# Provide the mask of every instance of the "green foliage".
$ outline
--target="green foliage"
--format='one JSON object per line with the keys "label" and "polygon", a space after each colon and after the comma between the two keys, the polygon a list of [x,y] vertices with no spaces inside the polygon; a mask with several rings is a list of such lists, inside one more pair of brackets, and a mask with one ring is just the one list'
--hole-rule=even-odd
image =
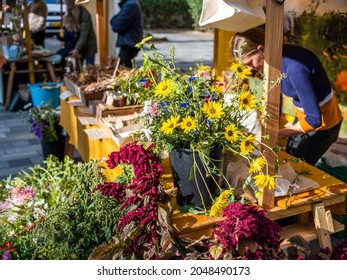
{"label": "green foliage", "polygon": [[58,126],[60,118],[60,113],[59,109],[55,109],[53,106],[44,103],[40,106],[33,107],[26,111],[19,111],[19,115],[23,122],[31,126],[31,130],[38,138],[42,142],[58,142],[59,138],[58,139],[59,131],[59,126]]}
{"label": "green foliage", "polygon": [[[336,80],[336,76],[343,70],[346,70],[347,60],[347,13],[335,12],[328,12],[322,15],[317,15],[312,9],[312,12],[304,13],[297,17],[296,32],[296,39],[295,43],[311,50],[318,56],[326,71],[333,87]],[[347,104],[347,93],[340,91],[335,87],[340,104]]]}
{"label": "green foliage", "polygon": [[144,13],[144,20],[146,28],[157,28],[180,27],[192,27],[192,19],[188,11],[187,1],[177,0],[141,0],[141,6]]}
{"label": "green foliage", "polygon": [[[64,203],[58,205],[51,210],[44,221],[36,226],[24,240],[24,238],[15,244],[14,248],[19,252],[18,259],[25,259],[29,257],[33,259],[61,260],[78,259],[87,259],[95,247],[104,242],[109,241],[114,234],[121,214],[118,210],[118,206],[115,202],[113,198],[105,197],[98,191],[92,194],[81,185],[78,185],[73,191],[72,195],[73,199],[69,199]],[[27,248],[23,253],[22,248]]]}
{"label": "green foliage", "polygon": [[203,1],[204,0],[187,0],[188,10],[193,20],[193,25],[194,29],[198,29],[199,25],[199,21],[202,9]]}
{"label": "green foliage", "polygon": [[[0,232],[0,243],[10,242],[13,249],[11,253],[13,259],[87,259],[89,255],[96,246],[111,239],[115,232],[115,228],[122,213],[113,198],[105,197],[98,191],[92,192],[98,184],[104,183],[104,177],[96,160],[88,163],[75,163],[67,157],[60,163],[56,157],[50,157],[41,164],[32,167],[29,172],[23,172],[14,178],[5,181],[5,187],[1,188],[0,202],[6,200],[10,194],[9,190],[16,187],[32,187],[35,191],[37,200],[44,201],[47,205],[44,216],[34,219],[30,211],[24,212],[25,216],[18,216],[16,220],[29,220],[33,225],[30,230],[15,231],[13,236],[6,228]],[[0,212],[0,219],[3,213]]]}

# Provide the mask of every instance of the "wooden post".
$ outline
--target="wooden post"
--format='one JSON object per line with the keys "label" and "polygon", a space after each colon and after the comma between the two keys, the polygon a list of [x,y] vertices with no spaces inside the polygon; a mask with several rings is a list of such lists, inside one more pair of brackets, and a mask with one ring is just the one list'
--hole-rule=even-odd
{"label": "wooden post", "polygon": [[32,59],[32,47],[31,36],[30,32],[28,19],[29,7],[27,1],[24,1],[25,8],[24,9],[24,21],[25,39],[25,43],[27,51],[28,60],[29,80],[31,84],[34,84],[35,82],[34,63]]}
{"label": "wooden post", "polygon": [[218,29],[216,28],[214,31],[214,46],[213,69],[213,75],[215,75],[219,77],[224,73],[222,72],[230,67],[233,60],[232,53],[230,46],[229,47],[231,38],[235,35],[235,32]]}
{"label": "wooden post", "polygon": [[[265,36],[265,46],[264,77],[264,91],[266,94],[264,102],[264,109],[263,114],[268,117],[264,119],[262,129],[262,135],[268,135],[269,137],[263,140],[264,145],[272,148],[277,146],[278,131],[279,125],[280,91],[280,87],[279,85],[275,87],[269,92],[270,89],[281,74],[281,62],[283,38],[283,16],[284,10],[283,5],[276,4],[274,0],[266,0],[266,13]],[[261,197],[258,202],[260,206],[266,209],[275,207],[274,190],[264,189]],[[269,167],[269,175],[276,175],[275,164],[275,155],[264,146],[264,154],[267,160]]]}
{"label": "wooden post", "polygon": [[98,44],[100,63],[102,65],[106,64],[107,60],[108,49],[107,38],[108,30],[107,17],[105,17],[105,11],[108,11],[108,1],[98,0],[97,0],[96,5],[96,26],[97,32]]}

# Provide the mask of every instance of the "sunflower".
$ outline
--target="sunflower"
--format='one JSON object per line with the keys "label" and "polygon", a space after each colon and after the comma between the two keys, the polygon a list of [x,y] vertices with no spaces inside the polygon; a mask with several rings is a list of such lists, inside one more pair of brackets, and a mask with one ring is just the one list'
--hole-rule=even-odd
{"label": "sunflower", "polygon": [[180,124],[180,126],[184,131],[184,133],[188,133],[192,130],[196,129],[197,127],[197,122],[189,116],[187,117],[185,117]]}
{"label": "sunflower", "polygon": [[255,140],[255,136],[253,135],[249,135],[243,140],[242,141],[240,145],[241,153],[242,155],[246,156],[251,153],[255,150],[253,143]]}
{"label": "sunflower", "polygon": [[224,209],[227,205],[229,202],[229,200],[232,195],[234,191],[234,189],[227,189],[229,190],[224,190],[219,196],[214,204],[212,205],[209,216],[213,217],[221,215]]}
{"label": "sunflower", "polygon": [[244,92],[242,92],[240,96],[240,109],[243,109],[248,111],[252,111],[253,107],[254,108],[256,101],[254,95],[248,91]]}
{"label": "sunflower", "polygon": [[246,66],[236,61],[231,65],[230,70],[232,70],[236,75],[237,76],[241,79],[248,79],[252,74],[251,70]]}
{"label": "sunflower", "polygon": [[223,84],[221,83],[214,83],[210,88],[211,92],[214,93],[221,94],[223,91]]}
{"label": "sunflower", "polygon": [[160,96],[162,97],[166,97],[172,90],[174,86],[173,82],[170,80],[163,80],[156,86],[155,90],[155,94]]}
{"label": "sunflower", "polygon": [[266,189],[264,188],[274,189],[276,186],[274,177],[271,176],[267,174],[261,174],[254,176],[255,182],[254,182],[259,188]]}
{"label": "sunflower", "polygon": [[239,134],[239,132],[234,124],[230,124],[226,127],[225,132],[225,138],[231,143],[235,142],[238,138]]}
{"label": "sunflower", "polygon": [[208,102],[203,105],[202,112],[210,119],[215,119],[222,118],[220,117],[224,114],[222,104],[218,102]]}
{"label": "sunflower", "polygon": [[255,173],[260,172],[265,165],[266,163],[265,159],[262,157],[257,157],[256,159],[252,159],[252,160],[251,164],[250,162],[249,173]]}
{"label": "sunflower", "polygon": [[180,116],[177,117],[171,116],[170,119],[169,119],[162,124],[161,130],[166,134],[173,134],[174,129],[178,126],[178,122],[180,118]]}

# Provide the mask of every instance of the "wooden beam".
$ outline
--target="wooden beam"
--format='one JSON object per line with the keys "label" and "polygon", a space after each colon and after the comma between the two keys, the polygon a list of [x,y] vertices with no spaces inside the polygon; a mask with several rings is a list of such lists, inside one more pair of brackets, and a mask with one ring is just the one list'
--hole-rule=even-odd
{"label": "wooden beam", "polygon": [[107,63],[108,47],[107,37],[108,31],[107,16],[105,16],[105,11],[108,11],[108,1],[98,0],[96,2],[96,27],[97,31],[98,47],[99,52],[100,64],[103,65]]}
{"label": "wooden beam", "polygon": [[29,76],[29,80],[31,84],[34,84],[35,83],[34,64],[33,60],[31,60],[32,56],[32,47],[31,36],[30,32],[28,19],[29,7],[27,1],[24,1],[25,8],[24,13],[24,21],[25,39],[25,43],[27,51],[27,55],[29,59],[28,64]]}
{"label": "wooden beam", "polygon": [[[269,135],[263,141],[264,145],[264,154],[267,160],[269,167],[268,171],[270,175],[276,175],[275,164],[276,156],[265,147],[276,147],[277,143],[279,123],[280,93],[280,86],[278,85],[271,89],[272,86],[279,77],[281,73],[282,43],[283,45],[283,17],[284,9],[283,5],[279,5],[273,0],[266,0],[266,13],[265,36],[265,50],[264,54],[265,58],[264,65],[264,90],[265,94],[263,116],[269,116],[264,119],[262,129],[262,135]],[[261,197],[258,202],[260,206],[266,209],[275,207],[274,190],[264,189]]]}

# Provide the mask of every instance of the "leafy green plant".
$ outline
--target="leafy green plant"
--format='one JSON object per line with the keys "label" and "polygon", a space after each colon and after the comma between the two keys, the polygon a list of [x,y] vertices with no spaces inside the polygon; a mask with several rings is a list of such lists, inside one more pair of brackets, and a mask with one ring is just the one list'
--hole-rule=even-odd
{"label": "leafy green plant", "polygon": [[141,0],[141,6],[144,13],[145,28],[152,28],[175,27],[191,27],[192,23],[191,24],[192,20],[188,11],[187,1],[177,0]]}
{"label": "leafy green plant", "polygon": [[61,132],[61,127],[59,127],[60,111],[52,106],[48,104],[42,104],[41,106],[33,107],[28,110],[23,110],[19,111],[19,115],[23,122],[29,124],[31,127],[31,131],[37,136],[40,141],[45,143],[50,142],[58,142],[59,139],[58,136]]}
{"label": "leafy green plant", "polygon": [[[22,172],[12,179],[8,178],[4,183],[5,187],[1,189],[0,206],[0,220],[7,219],[6,225],[2,224],[0,235],[0,247],[10,252],[12,259],[86,259],[93,249],[101,243],[108,241],[115,232],[115,228],[122,213],[119,209],[119,204],[113,199],[102,196],[99,192],[92,192],[96,185],[104,183],[104,177],[97,162],[93,161],[86,163],[75,163],[67,157],[60,163],[56,157],[50,157],[41,164],[31,167],[29,172]],[[46,205],[44,214],[39,217],[34,215],[37,201],[42,205]],[[8,223],[9,212],[16,214],[15,218],[12,223]],[[8,203],[13,201],[17,202],[14,209],[7,207]]]}
{"label": "leafy green plant", "polygon": [[199,29],[199,22],[203,4],[203,0],[187,0],[188,10],[193,20],[193,28],[195,29]]}
{"label": "leafy green plant", "polygon": [[[321,15],[317,15],[314,8],[310,12],[306,12],[297,17],[296,38],[295,43],[313,51],[318,56],[326,71],[332,86],[335,90],[340,104],[347,105],[347,90],[337,86],[336,82],[338,76],[343,70],[347,70],[347,19],[347,13],[330,11]],[[343,84],[347,84],[345,80]]]}

